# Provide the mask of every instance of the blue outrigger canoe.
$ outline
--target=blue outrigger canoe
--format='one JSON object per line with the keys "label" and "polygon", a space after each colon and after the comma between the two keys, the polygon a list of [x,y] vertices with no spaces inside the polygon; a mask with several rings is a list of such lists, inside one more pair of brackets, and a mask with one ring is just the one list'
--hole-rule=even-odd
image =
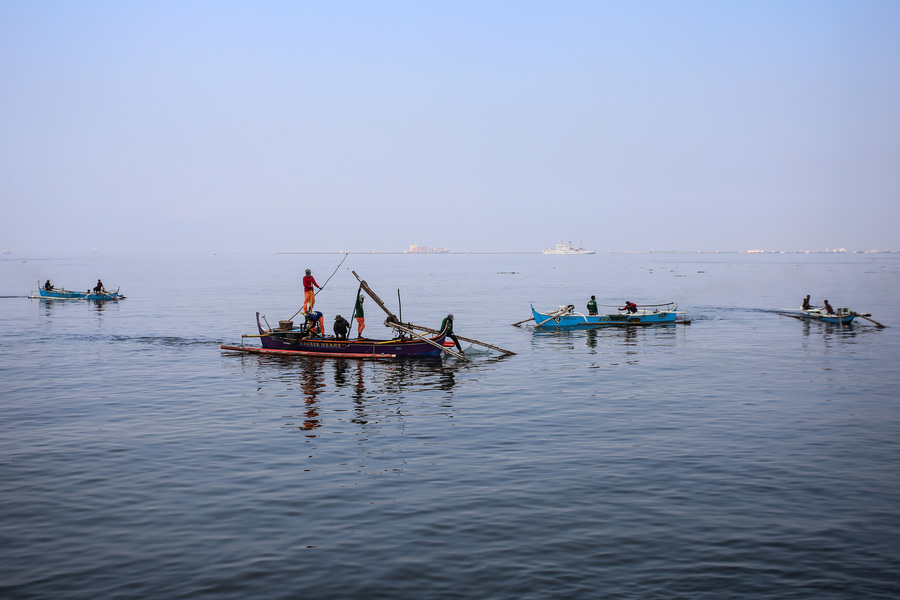
{"label": "blue outrigger canoe", "polygon": [[75,299],[99,301],[105,301],[110,300],[117,301],[126,297],[121,295],[118,290],[111,292],[104,291],[100,292],[86,291],[88,292],[78,292],[62,289],[64,288],[54,288],[47,290],[43,288],[38,289],[39,296],[33,294],[29,296],[30,298],[47,300],[70,299]]}
{"label": "blue outrigger canoe", "polygon": [[549,312],[539,312],[531,306],[535,327],[572,329],[581,328],[592,328],[614,326],[645,326],[665,324],[690,323],[683,318],[683,313],[676,312],[677,304],[673,302],[660,305],[654,305],[662,308],[645,309],[632,313],[586,315],[575,311],[573,305],[561,306],[558,310]]}
{"label": "blue outrigger canoe", "polygon": [[847,308],[839,308],[829,313],[823,308],[812,308],[808,309],[797,309],[799,310],[784,309],[779,312],[785,316],[789,316],[803,320],[813,320],[842,326],[851,324],[856,316],[869,317],[869,313],[864,315],[854,312]]}

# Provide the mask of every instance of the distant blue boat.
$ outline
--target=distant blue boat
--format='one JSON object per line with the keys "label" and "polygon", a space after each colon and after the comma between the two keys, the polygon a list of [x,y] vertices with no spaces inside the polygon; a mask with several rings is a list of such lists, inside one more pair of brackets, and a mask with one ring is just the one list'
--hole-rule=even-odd
{"label": "distant blue boat", "polygon": [[786,309],[779,311],[783,315],[805,320],[814,320],[832,324],[847,325],[851,323],[856,316],[869,317],[869,313],[864,315],[854,312],[847,308],[839,308],[830,313],[823,308],[812,308],[795,310]]}
{"label": "distant blue boat", "polygon": [[92,291],[82,292],[77,292],[55,287],[48,290],[42,287],[38,291],[38,295],[30,294],[30,298],[49,300],[66,299],[75,299],[99,301],[109,301],[107,300],[117,301],[126,297],[120,294],[118,289],[112,292],[106,291],[96,292]]}
{"label": "distant blue boat", "polygon": [[575,329],[593,328],[613,326],[646,326],[663,324],[690,323],[683,318],[683,313],[676,312],[677,304],[673,302],[630,313],[594,315],[586,315],[575,311],[573,305],[561,306],[558,310],[549,312],[539,312],[531,306],[535,327]]}
{"label": "distant blue boat", "polygon": [[33,294],[29,297],[34,298],[59,299],[83,299],[87,296],[87,292],[78,292],[66,290],[62,288],[52,288],[49,290],[43,288],[39,288],[39,295],[35,296]]}

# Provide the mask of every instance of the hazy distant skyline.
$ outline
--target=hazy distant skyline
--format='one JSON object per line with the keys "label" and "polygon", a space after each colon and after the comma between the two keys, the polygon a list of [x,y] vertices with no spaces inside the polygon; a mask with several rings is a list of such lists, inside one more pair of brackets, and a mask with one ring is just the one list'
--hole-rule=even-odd
{"label": "hazy distant skyline", "polygon": [[413,244],[463,251],[538,251],[563,239],[601,252],[663,250],[749,250],[900,249],[900,2],[457,2],[444,4],[405,2],[153,2],[0,2],[0,248],[15,252],[219,252],[402,251]]}

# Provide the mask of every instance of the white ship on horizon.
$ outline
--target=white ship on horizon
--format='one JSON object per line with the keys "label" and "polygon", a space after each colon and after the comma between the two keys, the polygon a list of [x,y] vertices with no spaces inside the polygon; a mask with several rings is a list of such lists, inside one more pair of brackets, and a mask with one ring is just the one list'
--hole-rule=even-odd
{"label": "white ship on horizon", "polygon": [[571,241],[566,245],[562,240],[552,248],[543,249],[542,254],[559,255],[574,255],[595,254],[596,250],[587,250],[582,247],[573,247]]}

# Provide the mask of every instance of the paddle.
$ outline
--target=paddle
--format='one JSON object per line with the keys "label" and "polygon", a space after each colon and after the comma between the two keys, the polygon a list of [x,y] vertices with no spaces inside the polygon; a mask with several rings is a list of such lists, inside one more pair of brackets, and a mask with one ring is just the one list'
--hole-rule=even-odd
{"label": "paddle", "polygon": [[533,317],[530,317],[526,319],[512,324],[512,326],[518,326],[522,324],[523,323],[533,320]]}
{"label": "paddle", "polygon": [[885,328],[886,326],[872,319],[865,315],[857,313],[852,313],[859,317],[867,320],[873,323],[880,328]]}

